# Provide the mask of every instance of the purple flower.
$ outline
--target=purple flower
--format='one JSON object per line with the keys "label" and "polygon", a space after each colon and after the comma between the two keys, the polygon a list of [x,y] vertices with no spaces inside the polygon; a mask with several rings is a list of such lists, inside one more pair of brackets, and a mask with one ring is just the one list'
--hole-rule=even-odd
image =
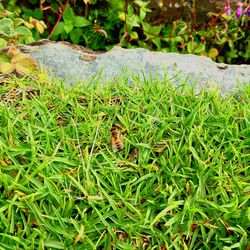
{"label": "purple flower", "polygon": [[245,12],[245,14],[247,14],[250,19],[250,7],[249,5]]}
{"label": "purple flower", "polygon": [[238,18],[243,15],[243,4],[244,3],[240,2],[239,1],[238,6],[236,10],[235,17]]}
{"label": "purple flower", "polygon": [[236,18],[238,18],[243,14],[243,10],[242,7],[238,7],[236,10]]}

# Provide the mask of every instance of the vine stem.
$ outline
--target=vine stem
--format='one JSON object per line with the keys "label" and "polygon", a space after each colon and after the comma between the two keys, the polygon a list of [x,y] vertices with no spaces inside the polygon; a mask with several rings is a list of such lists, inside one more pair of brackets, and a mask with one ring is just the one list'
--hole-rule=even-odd
{"label": "vine stem", "polygon": [[125,14],[125,30],[123,35],[118,44],[118,46],[122,46],[122,44],[125,38],[126,38],[126,48],[128,45],[128,33],[127,18],[127,4],[128,6],[127,0],[124,0],[124,10],[123,10]]}
{"label": "vine stem", "polygon": [[55,30],[59,23],[66,9],[68,4],[69,4],[69,0],[66,0],[66,2],[64,6],[63,11],[60,11],[59,14],[58,18],[55,25],[54,26],[48,37],[48,39],[50,39]]}

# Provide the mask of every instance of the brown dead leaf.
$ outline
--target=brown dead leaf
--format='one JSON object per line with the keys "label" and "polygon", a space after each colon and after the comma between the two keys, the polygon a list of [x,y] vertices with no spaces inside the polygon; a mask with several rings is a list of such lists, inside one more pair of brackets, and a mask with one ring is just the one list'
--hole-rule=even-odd
{"label": "brown dead leaf", "polygon": [[87,53],[80,55],[79,58],[81,60],[87,61],[91,61],[95,60],[97,56],[93,54],[88,54]]}
{"label": "brown dead leaf", "polygon": [[20,53],[20,50],[17,48],[13,46],[14,47],[10,47],[7,52],[6,54],[9,58],[13,58],[14,56]]}

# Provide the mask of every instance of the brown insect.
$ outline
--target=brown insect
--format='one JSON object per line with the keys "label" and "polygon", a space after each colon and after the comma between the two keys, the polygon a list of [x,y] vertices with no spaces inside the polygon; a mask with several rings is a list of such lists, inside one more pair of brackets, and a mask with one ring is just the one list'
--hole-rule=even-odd
{"label": "brown insect", "polygon": [[123,149],[124,148],[123,139],[122,139],[120,130],[118,126],[114,125],[112,125],[112,127],[110,131],[111,131],[111,138],[110,138],[112,149],[115,151],[119,151]]}

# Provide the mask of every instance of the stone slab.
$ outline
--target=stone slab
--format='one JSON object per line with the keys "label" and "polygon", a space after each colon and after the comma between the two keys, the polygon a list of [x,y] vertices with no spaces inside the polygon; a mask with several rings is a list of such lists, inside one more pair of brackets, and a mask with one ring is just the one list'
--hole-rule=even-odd
{"label": "stone slab", "polygon": [[84,81],[85,82],[99,77],[101,81],[109,81],[120,77],[126,75],[129,84],[132,85],[134,76],[138,77],[142,80],[151,78],[163,81],[169,81],[174,84],[183,84],[185,81],[191,84],[195,81],[197,90],[205,87],[219,87],[224,94],[233,92],[239,86],[246,84],[250,84],[250,65],[229,65],[216,63],[207,57],[188,54],[169,53],[159,52],[152,52],[142,48],[130,49],[124,49],[118,46],[105,53],[98,54],[94,54],[95,60],[86,60],[81,58],[87,58],[94,53],[79,49],[72,49],[71,47],[59,42],[55,43],[49,42],[39,46],[29,52],[30,56],[36,60],[37,62],[48,70],[50,75],[54,76],[64,81],[70,85]]}

